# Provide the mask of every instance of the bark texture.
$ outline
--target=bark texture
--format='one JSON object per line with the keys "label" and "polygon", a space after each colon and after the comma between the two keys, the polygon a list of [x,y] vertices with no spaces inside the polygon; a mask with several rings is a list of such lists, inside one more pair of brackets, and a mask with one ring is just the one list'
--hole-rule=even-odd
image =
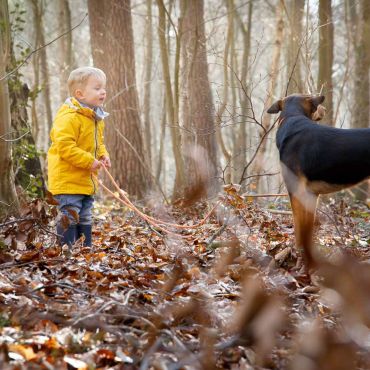
{"label": "bark texture", "polygon": [[[10,139],[11,123],[9,96],[8,82],[7,79],[2,79],[0,82],[0,165],[0,219],[9,214],[17,213],[18,209],[18,202],[15,187],[14,175],[12,165],[12,151]],[[0,78],[6,75],[6,66],[9,64],[11,49],[10,31],[8,5],[7,0],[0,0],[0,18],[2,21],[2,27],[0,27]]]}
{"label": "bark texture", "polygon": [[327,98],[325,99],[326,115],[322,121],[333,125],[333,83],[332,76],[334,52],[334,29],[332,17],[332,9],[331,0],[320,0],[319,3],[319,64],[318,83],[318,91],[322,89],[322,93]]}
{"label": "bark texture", "polygon": [[151,175],[146,163],[139,112],[138,94],[136,87],[134,46],[130,0],[108,0],[104,1],[94,0],[89,0],[88,5],[92,51],[95,66],[104,70],[107,76],[107,87],[108,91],[107,110],[111,114],[106,121],[106,132],[105,139],[112,161],[112,174],[124,190],[131,194],[141,198],[146,192],[147,187],[151,181]]}
{"label": "bark texture", "polygon": [[183,149],[185,164],[187,189],[192,191],[196,188],[200,195],[204,196],[210,191],[215,191],[217,187],[216,173],[218,162],[216,146],[216,141],[214,117],[214,109],[208,75],[204,18],[203,19],[204,5],[202,0],[181,1],[182,33],[182,72],[183,79],[182,112],[184,131]]}

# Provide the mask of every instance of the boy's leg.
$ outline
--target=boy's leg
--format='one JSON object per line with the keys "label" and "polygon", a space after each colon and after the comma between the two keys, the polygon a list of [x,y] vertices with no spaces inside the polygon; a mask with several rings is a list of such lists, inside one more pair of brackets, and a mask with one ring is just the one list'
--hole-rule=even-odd
{"label": "boy's leg", "polygon": [[77,238],[77,225],[75,224],[70,224],[67,229],[64,228],[61,223],[57,223],[57,233],[59,237],[59,241],[60,245],[68,244],[66,245],[71,246],[76,242]]}
{"label": "boy's leg", "polygon": [[80,213],[79,223],[77,226],[77,239],[84,235],[84,246],[91,247],[92,243],[92,211],[94,199],[92,196],[85,195],[82,202],[82,207]]}
{"label": "boy's leg", "polygon": [[62,215],[67,216],[70,224],[66,229],[60,220],[57,224],[57,232],[59,236],[61,245],[67,244],[69,246],[73,245],[77,239],[77,221],[72,213],[79,215],[81,210],[82,206],[83,195],[69,194],[60,194],[53,197],[59,202],[58,208]]}

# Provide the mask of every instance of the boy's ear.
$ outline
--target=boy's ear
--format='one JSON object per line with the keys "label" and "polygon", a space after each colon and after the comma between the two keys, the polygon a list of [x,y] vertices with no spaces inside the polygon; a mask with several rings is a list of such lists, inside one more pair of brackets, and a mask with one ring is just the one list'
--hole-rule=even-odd
{"label": "boy's ear", "polygon": [[83,95],[82,90],[78,89],[76,89],[75,92],[75,97],[78,98],[83,98]]}

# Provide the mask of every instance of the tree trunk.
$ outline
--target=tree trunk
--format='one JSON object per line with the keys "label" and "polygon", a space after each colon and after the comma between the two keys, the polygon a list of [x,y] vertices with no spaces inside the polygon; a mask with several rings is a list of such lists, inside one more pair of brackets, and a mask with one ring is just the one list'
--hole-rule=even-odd
{"label": "tree trunk", "polygon": [[331,0],[319,0],[319,69],[317,86],[320,92],[322,87],[322,93],[327,98],[325,99],[326,115],[322,121],[333,125],[333,84],[332,77],[333,61],[334,39],[334,29],[332,17],[332,11]]}
{"label": "tree trunk", "polygon": [[[13,151],[12,155],[13,161],[13,167],[16,185],[20,186],[32,196],[43,197],[45,190],[45,184],[43,176],[41,163],[39,154],[37,150],[31,128],[29,124],[27,110],[29,95],[29,89],[27,84],[22,84],[19,72],[15,71],[9,78],[9,101],[11,116],[11,130],[14,134],[11,136],[18,138],[13,144]],[[10,67],[12,70],[16,68],[17,63],[14,54],[11,57],[11,62]]]}
{"label": "tree trunk", "polygon": [[[67,84],[67,81],[70,73],[74,66],[72,43],[72,32],[69,32],[68,34],[59,39],[60,53],[60,61],[59,59],[60,67],[60,94],[62,103],[69,95]],[[59,32],[64,32],[72,28],[71,13],[68,0],[58,0],[57,4],[58,8],[58,12]]]}
{"label": "tree trunk", "polygon": [[183,149],[186,172],[187,190],[193,194],[197,193],[198,198],[217,191],[217,183],[216,174],[218,162],[217,157],[214,117],[214,109],[208,75],[205,32],[203,15],[204,9],[203,0],[181,1],[182,31],[182,60],[183,92],[182,103],[183,107],[184,141]]}
{"label": "tree trunk", "polygon": [[357,23],[358,27],[357,34],[360,35],[357,45],[355,47],[355,72],[354,105],[353,128],[366,128],[370,126],[369,115],[369,106],[370,102],[369,89],[370,50],[370,2],[366,0],[362,0],[360,4],[360,9]]}
{"label": "tree trunk", "polygon": [[[281,47],[283,42],[284,24],[282,13],[283,7],[284,5],[282,0],[280,0],[279,5],[277,8],[276,21],[276,29],[273,54],[271,60],[270,75],[270,79],[267,92],[267,95],[264,106],[269,107],[273,102],[278,76],[278,69],[281,52]],[[256,157],[253,172],[253,174],[257,175],[261,174],[262,169],[265,167],[265,161],[267,142],[266,132],[270,131],[271,123],[271,115],[265,113],[262,120],[262,123],[264,130],[260,132],[260,147]],[[261,177],[259,175],[256,179],[256,187],[258,190]]]}
{"label": "tree trunk", "polygon": [[169,63],[168,49],[166,39],[166,25],[165,8],[163,0],[157,0],[159,15],[158,31],[163,77],[165,84],[166,105],[167,109],[168,121],[170,126],[170,130],[176,170],[173,194],[173,199],[175,200],[182,196],[181,192],[184,186],[185,180],[184,162],[181,151],[181,136],[179,128],[178,113],[178,61],[180,45],[179,34],[176,35],[176,50],[175,73],[175,90],[173,94],[171,83],[171,77]]}
{"label": "tree trunk", "polygon": [[287,87],[287,95],[294,93],[304,93],[304,88],[302,80],[301,66],[300,47],[302,40],[302,24],[305,4],[305,0],[290,0],[288,13],[289,23],[289,38],[287,52],[287,80],[289,84]]}
{"label": "tree trunk", "polygon": [[[357,18],[357,35],[359,35],[358,43],[355,46],[355,75],[354,98],[354,110],[352,127],[357,128],[368,128],[370,125],[370,100],[369,89],[370,53],[370,2],[367,0],[362,0],[360,3],[360,9]],[[368,184],[365,182],[359,186],[357,191],[355,193],[358,199],[366,200],[368,192]]]}
{"label": "tree trunk", "polygon": [[144,102],[143,106],[144,112],[144,123],[145,131],[144,131],[146,147],[147,154],[150,167],[152,167],[152,141],[150,112],[151,100],[151,86],[152,74],[153,52],[153,43],[152,20],[152,0],[147,0],[147,18],[145,34],[146,43],[145,50],[145,83]]}
{"label": "tree trunk", "polygon": [[112,175],[127,192],[142,198],[151,182],[151,174],[146,164],[139,113],[138,108],[139,107],[135,73],[135,60],[130,0],[107,0],[103,2],[98,0],[88,0],[92,52],[95,66],[104,70],[107,76],[107,88],[110,95],[107,102],[107,110],[111,112],[106,124],[106,141],[112,160]]}
{"label": "tree trunk", "polygon": [[247,158],[247,132],[246,128],[247,124],[246,119],[251,108],[250,101],[250,91],[247,80],[249,69],[249,62],[251,38],[252,24],[253,2],[250,0],[248,8],[248,21],[246,27],[244,25],[238,13],[236,18],[243,35],[243,51],[241,75],[240,81],[242,89],[240,89],[241,97],[240,96],[241,106],[241,114],[243,122],[239,123],[237,138],[236,143],[233,149],[233,153],[234,165],[233,164],[234,172],[233,177],[237,183],[241,181],[242,174]]}
{"label": "tree trunk", "polygon": [[233,12],[234,8],[233,0],[225,0],[226,9],[228,22],[227,25],[227,30],[226,41],[224,49],[223,66],[223,88],[221,100],[220,105],[217,111],[216,116],[216,133],[217,143],[220,148],[225,160],[226,164],[224,171],[223,179],[225,183],[231,183],[231,172],[232,162],[231,164],[232,157],[231,150],[228,149],[224,140],[222,132],[222,118],[226,109],[228,101],[229,93],[229,72],[230,66],[229,61],[229,57],[231,45],[233,41],[234,35],[234,16]]}
{"label": "tree trunk", "polygon": [[[34,57],[34,62],[37,66],[35,67],[37,71],[37,83],[36,88],[41,87],[41,96],[43,103],[44,111],[42,115],[43,119],[37,118],[37,127],[38,131],[36,136],[39,147],[46,152],[48,150],[49,142],[49,134],[52,123],[52,116],[50,96],[50,87],[47,60],[46,48],[42,48]],[[43,23],[43,14],[42,3],[37,0],[31,0],[36,43],[36,47],[38,47],[45,44],[44,28]],[[36,115],[36,105],[33,109]],[[39,86],[39,82],[41,82],[41,86]]]}
{"label": "tree trunk", "polygon": [[[19,206],[15,189],[14,175],[12,165],[12,151],[11,142],[6,140],[10,139],[11,123],[8,83],[7,79],[2,79],[0,82],[0,165],[0,218],[4,218],[7,214],[13,214],[18,212],[18,206]],[[10,28],[8,6],[7,0],[0,0],[0,18],[2,22],[0,29],[0,79],[6,74],[6,66],[9,64],[11,49]]]}

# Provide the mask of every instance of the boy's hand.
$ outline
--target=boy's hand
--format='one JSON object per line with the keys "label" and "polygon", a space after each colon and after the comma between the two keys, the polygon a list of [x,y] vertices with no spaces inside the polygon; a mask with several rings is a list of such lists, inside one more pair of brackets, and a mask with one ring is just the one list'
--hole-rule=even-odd
{"label": "boy's hand", "polygon": [[91,167],[91,171],[96,171],[100,169],[102,164],[97,160],[95,159]]}
{"label": "boy's hand", "polygon": [[111,168],[111,165],[110,158],[106,156],[102,156],[100,159],[100,162],[107,168]]}

